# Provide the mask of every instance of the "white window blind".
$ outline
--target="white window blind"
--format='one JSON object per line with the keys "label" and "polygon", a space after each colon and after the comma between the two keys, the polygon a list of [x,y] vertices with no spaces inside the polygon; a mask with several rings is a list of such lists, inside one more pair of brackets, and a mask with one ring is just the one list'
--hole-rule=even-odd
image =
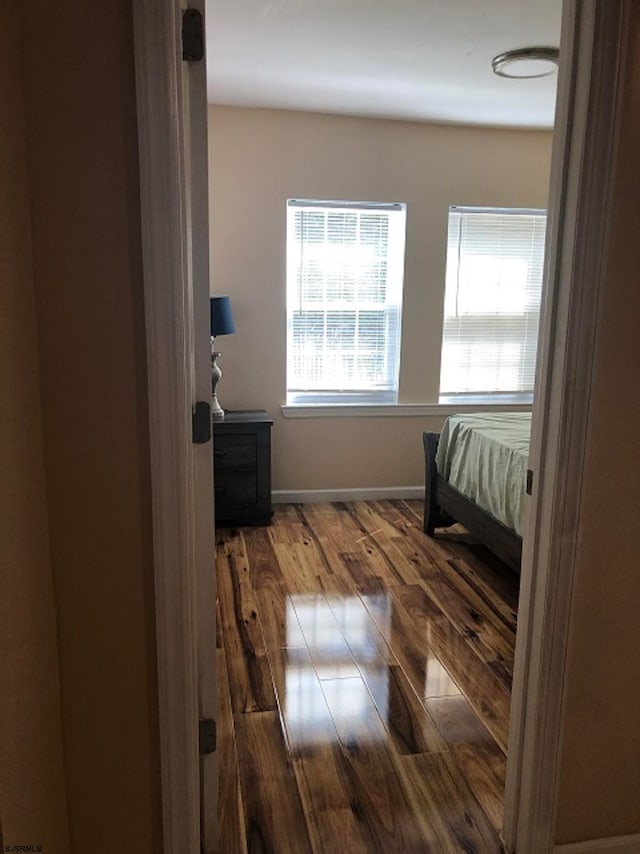
{"label": "white window blind", "polygon": [[449,218],[440,389],[441,398],[459,394],[474,395],[516,395],[533,393],[545,244],[546,214],[545,210],[493,209],[450,207]]}
{"label": "white window blind", "polygon": [[289,403],[356,402],[395,402],[397,398],[406,210],[403,204],[385,204],[289,200],[287,206],[287,399]]}

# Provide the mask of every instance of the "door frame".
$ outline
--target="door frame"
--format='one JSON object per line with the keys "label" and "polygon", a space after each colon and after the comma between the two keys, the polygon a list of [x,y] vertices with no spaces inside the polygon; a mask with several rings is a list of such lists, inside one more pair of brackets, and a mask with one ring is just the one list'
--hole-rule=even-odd
{"label": "door frame", "polygon": [[[597,307],[607,241],[608,195],[613,175],[626,13],[631,0],[564,0],[557,117],[553,149],[543,307],[530,463],[535,475],[534,492],[527,512],[505,801],[504,842],[508,851],[529,854],[552,851],[558,795],[566,665],[576,564],[576,546]],[[151,452],[162,805],[165,854],[197,854],[199,846],[198,686],[196,568],[190,548],[194,515],[191,462],[190,383],[188,364],[187,287],[181,225],[186,196],[184,184],[180,93],[176,51],[180,41],[180,0],[134,0],[134,48],[136,69]]]}
{"label": "door frame", "polygon": [[586,450],[598,305],[608,241],[609,199],[615,168],[615,149],[621,109],[620,98],[628,0],[564,0],[556,124],[553,143],[545,271],[545,298],[542,312],[529,466],[534,473],[534,490],[526,516],[508,753],[503,837],[507,851],[528,854],[553,851],[559,792],[567,659],[573,603],[582,492],[582,475]]}
{"label": "door frame", "polygon": [[191,322],[193,299],[190,284],[190,248],[185,239],[185,221],[190,203],[185,166],[185,127],[187,119],[181,73],[182,7],[180,0],[133,0],[133,11],[138,133],[150,447],[155,596],[161,800],[164,854],[198,854],[201,845],[198,664],[198,566],[194,547],[195,503],[194,451],[191,419],[194,383],[192,359],[194,332]]}

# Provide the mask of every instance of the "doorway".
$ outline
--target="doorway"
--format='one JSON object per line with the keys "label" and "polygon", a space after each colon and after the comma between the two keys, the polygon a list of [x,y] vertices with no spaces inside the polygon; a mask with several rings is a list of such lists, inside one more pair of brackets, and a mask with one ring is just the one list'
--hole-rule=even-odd
{"label": "doorway", "polygon": [[[531,544],[530,569],[527,582],[528,605],[553,597],[555,580],[550,576],[550,567],[562,559],[561,581],[566,597],[563,608],[538,610],[527,615],[527,642],[520,645],[520,673],[516,672],[519,698],[528,697],[528,704],[514,707],[518,713],[517,762],[511,761],[511,785],[507,815],[508,845],[524,852],[549,850],[553,833],[553,812],[557,795],[557,751],[550,749],[557,746],[562,706],[561,689],[571,591],[571,576],[575,557],[557,552],[561,534],[548,514],[561,481],[565,509],[580,496],[574,471],[561,464],[556,468],[548,467],[558,449],[553,440],[562,425],[577,452],[584,446],[584,416],[589,394],[575,403],[571,411],[554,408],[552,396],[562,392],[562,381],[570,371],[569,357],[583,357],[590,351],[583,340],[567,335],[567,350],[546,364],[543,394],[549,396],[538,438],[539,485],[536,500],[540,510],[536,519],[535,539]],[[615,128],[615,118],[616,102],[589,86],[593,80],[604,81],[612,92],[619,77],[616,61],[623,48],[620,23],[624,10],[617,8],[605,13],[603,4],[593,3],[579,9],[569,2],[565,9],[565,39],[572,61],[565,76],[564,117],[571,116],[571,126],[556,157],[555,190],[557,197],[553,233],[558,244],[548,263],[555,285],[544,329],[547,348],[572,292],[576,260],[586,260],[562,234],[572,232],[574,221],[567,220],[567,211],[572,203],[575,216],[578,191],[586,198],[589,215],[597,206],[594,186],[585,189],[584,178],[588,167],[607,165],[597,173],[606,188],[611,174],[612,131],[603,131],[590,148],[584,145],[589,120],[599,128]],[[542,724],[548,737],[541,742],[539,772],[530,777],[539,794],[523,806],[522,770],[531,771],[526,764],[526,751],[531,749]],[[585,317],[594,316],[598,283],[596,263],[590,281],[594,301],[580,304]],[[603,251],[604,231],[596,231],[597,242],[589,244],[595,253]],[[570,279],[560,277],[560,265],[569,263]],[[556,643],[553,649],[535,641],[553,637]],[[577,375],[589,380],[589,362]],[[543,479],[543,472],[555,472],[555,483]],[[580,163],[573,174],[567,167],[578,159]],[[614,52],[598,52],[606,43]],[[586,231],[592,224],[577,218]],[[550,713],[540,716],[539,711],[544,707]],[[545,684],[555,689],[544,693]],[[592,65],[598,72],[591,78]],[[550,667],[543,667],[544,655]],[[541,546],[549,550],[543,556]]]}

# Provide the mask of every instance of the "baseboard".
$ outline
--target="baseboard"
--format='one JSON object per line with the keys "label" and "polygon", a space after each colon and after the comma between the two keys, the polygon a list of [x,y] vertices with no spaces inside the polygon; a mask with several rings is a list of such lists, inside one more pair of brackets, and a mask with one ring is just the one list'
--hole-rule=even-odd
{"label": "baseboard", "polygon": [[400,487],[362,488],[340,489],[302,490],[277,490],[272,492],[272,503],[307,503],[330,502],[344,502],[366,500],[405,499],[422,499],[424,495],[424,486],[408,486]]}
{"label": "baseboard", "polygon": [[605,838],[575,843],[563,844],[554,847],[554,854],[638,854],[640,851],[640,834],[633,834],[624,836]]}

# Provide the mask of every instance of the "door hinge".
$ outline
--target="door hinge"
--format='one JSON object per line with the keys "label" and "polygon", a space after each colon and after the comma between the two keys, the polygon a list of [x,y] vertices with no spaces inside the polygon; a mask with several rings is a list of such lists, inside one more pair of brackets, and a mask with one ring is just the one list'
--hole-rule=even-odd
{"label": "door hinge", "polygon": [[182,56],[184,61],[191,62],[198,62],[202,60],[204,56],[204,34],[203,17],[200,11],[193,9],[187,9],[183,12],[182,21]]}
{"label": "door hinge", "polygon": [[208,755],[216,751],[216,720],[209,718],[199,720],[199,755]]}
{"label": "door hinge", "polygon": [[209,442],[211,438],[211,411],[210,404],[205,401],[197,401],[192,411],[192,440],[194,444],[205,444]]}
{"label": "door hinge", "polygon": [[532,470],[528,468],[526,476],[526,494],[532,496],[533,486],[534,474]]}

